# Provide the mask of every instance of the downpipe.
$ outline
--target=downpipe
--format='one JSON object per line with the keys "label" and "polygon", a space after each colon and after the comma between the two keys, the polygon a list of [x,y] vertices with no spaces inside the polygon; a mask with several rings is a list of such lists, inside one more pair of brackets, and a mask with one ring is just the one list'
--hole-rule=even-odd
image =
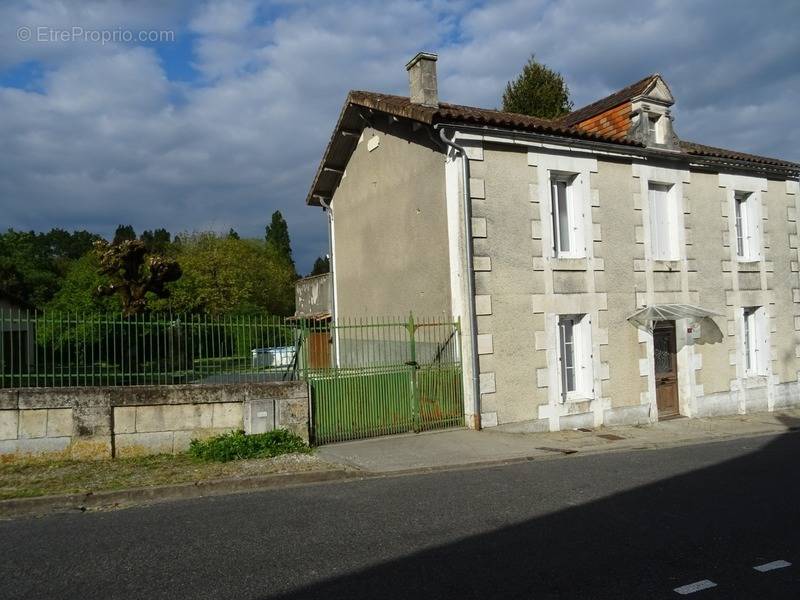
{"label": "downpipe", "polygon": [[335,266],[335,262],[333,250],[333,213],[329,202],[327,204],[323,198],[318,198],[319,202],[323,209],[327,214],[328,226],[329,265],[330,283],[331,307],[331,319],[335,329],[334,349],[335,363],[337,367],[340,363],[339,358],[338,328],[335,325],[338,314],[337,307],[336,281],[334,272]]}
{"label": "downpipe", "polygon": [[472,374],[474,424],[476,429],[481,429],[480,381],[477,334],[477,315],[475,297],[475,279],[473,261],[472,211],[470,199],[469,174],[470,176],[469,163],[465,148],[454,141],[455,132],[452,139],[446,138],[445,129],[439,129],[440,125],[436,123],[433,130],[438,130],[441,141],[447,146],[459,153],[462,158],[462,203],[464,218],[465,244],[465,255],[467,276],[468,316],[470,327],[471,360]]}

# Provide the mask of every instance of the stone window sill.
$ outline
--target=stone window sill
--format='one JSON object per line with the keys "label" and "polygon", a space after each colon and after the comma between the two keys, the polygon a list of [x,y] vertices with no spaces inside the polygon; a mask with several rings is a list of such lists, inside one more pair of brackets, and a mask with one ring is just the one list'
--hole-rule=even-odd
{"label": "stone window sill", "polygon": [[740,260],[736,262],[738,272],[760,272],[760,260]]}
{"label": "stone window sill", "polygon": [[653,260],[653,272],[679,272],[681,269],[681,261],[677,260]]}
{"label": "stone window sill", "polygon": [[749,389],[763,387],[767,385],[767,375],[750,375],[744,377],[743,382],[745,388]]}
{"label": "stone window sill", "polygon": [[551,263],[551,267],[553,271],[588,271],[588,258],[563,258],[555,257],[550,259]]}

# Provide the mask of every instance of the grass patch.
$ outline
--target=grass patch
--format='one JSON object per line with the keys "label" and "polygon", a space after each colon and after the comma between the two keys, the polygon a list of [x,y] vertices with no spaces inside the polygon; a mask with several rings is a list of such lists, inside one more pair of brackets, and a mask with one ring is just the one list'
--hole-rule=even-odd
{"label": "grass patch", "polygon": [[96,492],[156,486],[230,478],[239,478],[282,473],[290,473],[337,469],[341,467],[323,461],[305,451],[301,454],[295,453],[273,458],[263,458],[225,462],[210,462],[200,461],[186,453],[173,455],[167,454],[93,461],[58,459],[31,458],[5,462],[0,462],[0,499],[31,497],[62,494]]}
{"label": "grass patch", "polygon": [[204,461],[226,462],[236,460],[259,458],[270,458],[284,454],[297,453],[310,453],[311,449],[300,437],[284,429],[277,429],[266,433],[247,435],[241,430],[220,435],[203,440],[192,439],[188,453],[195,458]]}

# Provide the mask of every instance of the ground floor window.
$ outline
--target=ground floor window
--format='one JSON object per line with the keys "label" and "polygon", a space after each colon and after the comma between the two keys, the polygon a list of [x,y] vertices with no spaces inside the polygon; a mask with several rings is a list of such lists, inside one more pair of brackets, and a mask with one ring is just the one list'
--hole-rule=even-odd
{"label": "ground floor window", "polygon": [[591,347],[591,323],[588,315],[560,315],[558,321],[558,358],[560,374],[560,391],[561,401],[565,402],[568,398],[592,397],[593,387],[591,362],[592,358]]}
{"label": "ground floor window", "polygon": [[763,307],[744,307],[742,311],[742,352],[744,360],[744,375],[749,377],[767,374],[769,345],[768,347],[766,320],[765,312]]}

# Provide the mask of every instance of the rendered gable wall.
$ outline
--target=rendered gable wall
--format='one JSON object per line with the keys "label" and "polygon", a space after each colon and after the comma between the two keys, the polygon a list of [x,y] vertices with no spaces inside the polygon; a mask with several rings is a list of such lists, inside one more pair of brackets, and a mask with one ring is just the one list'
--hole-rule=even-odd
{"label": "rendered gable wall", "polygon": [[445,201],[444,154],[423,130],[413,131],[410,124],[391,120],[376,114],[373,128],[366,128],[347,166],[345,174],[333,197],[335,270],[337,299],[337,317],[407,316],[410,310],[419,316],[451,318],[450,284],[447,220]]}

